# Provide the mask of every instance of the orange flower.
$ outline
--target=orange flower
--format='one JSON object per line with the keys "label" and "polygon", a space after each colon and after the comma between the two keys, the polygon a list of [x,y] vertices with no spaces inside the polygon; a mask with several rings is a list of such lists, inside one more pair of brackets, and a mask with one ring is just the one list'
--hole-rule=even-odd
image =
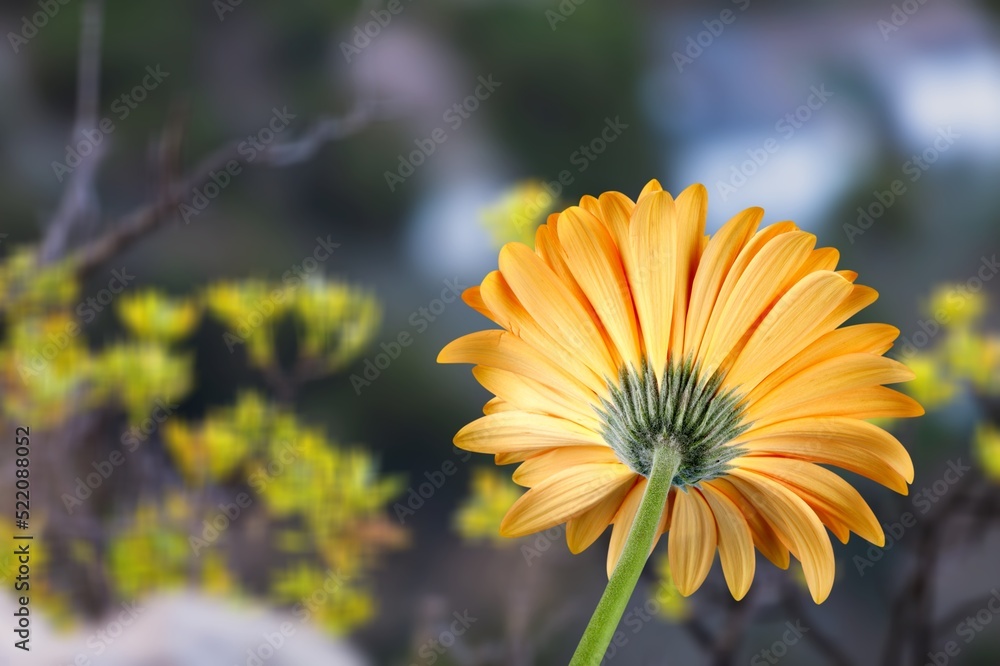
{"label": "orange flower", "polygon": [[512,505],[500,529],[507,536],[521,536],[566,523],[569,549],[580,553],[614,524],[608,559],[609,576],[617,564],[643,498],[657,450],[665,451],[674,472],[655,537],[668,532],[669,565],[679,592],[690,596],[706,578],[717,550],[732,596],[742,599],[753,580],[756,548],[780,568],[788,567],[790,554],[800,560],[814,601],[823,602],[832,588],[835,566],[828,530],[845,543],[851,531],[880,546],[885,542],[881,526],[859,493],[838,475],[819,465],[835,465],[905,493],[915,473],[908,453],[892,435],[866,421],[871,418],[918,416],[924,411],[913,399],[881,385],[910,380],[914,375],[902,364],[884,357],[899,330],[884,324],[840,325],[876,299],[874,289],[854,284],[857,273],[836,269],[840,254],[833,248],[815,248],[816,238],[789,221],[758,228],[764,212],[755,207],[738,214],[710,238],[705,235],[707,192],[698,184],[673,197],[652,180],[635,201],[612,191],[551,216],[537,231],[534,250],[515,242],[500,251],[499,268],[464,294],[464,301],[502,328],[470,334],[450,343],[438,356],[441,363],[473,363],[476,379],[495,395],[479,418],[456,434],[457,447],[495,455],[497,464],[520,463],[513,480],[530,489]]}

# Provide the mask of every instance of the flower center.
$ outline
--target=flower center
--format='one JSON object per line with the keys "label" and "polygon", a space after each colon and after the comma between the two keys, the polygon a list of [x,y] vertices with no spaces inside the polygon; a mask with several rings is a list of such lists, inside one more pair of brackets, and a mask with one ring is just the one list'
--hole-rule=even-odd
{"label": "flower center", "polygon": [[658,381],[655,372],[647,362],[639,372],[633,367],[621,368],[617,385],[609,383],[610,397],[601,401],[602,405],[598,410],[603,422],[602,435],[621,460],[637,473],[649,476],[654,451],[657,446],[671,446],[681,455],[682,463],[672,483],[679,486],[696,484],[702,481],[724,475],[729,468],[729,462],[745,452],[743,448],[726,445],[751,426],[743,421],[743,396],[733,391],[720,392],[724,374],[719,372],[707,377],[701,375],[698,365],[689,358],[682,363],[668,361],[662,379]]}

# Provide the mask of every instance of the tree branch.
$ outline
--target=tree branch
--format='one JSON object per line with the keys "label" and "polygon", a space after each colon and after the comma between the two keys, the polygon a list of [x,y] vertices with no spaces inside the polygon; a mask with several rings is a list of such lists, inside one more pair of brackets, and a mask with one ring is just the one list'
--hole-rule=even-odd
{"label": "tree branch", "polygon": [[[140,207],[119,220],[110,232],[82,247],[76,254],[77,272],[82,278],[114,256],[172,219],[180,207],[196,189],[209,181],[211,172],[222,169],[231,161],[240,161],[239,141],[217,149],[178,182],[163,188],[164,191],[156,202]],[[375,106],[361,104],[344,116],[338,118],[330,117],[319,120],[300,140],[271,144],[259,153],[254,163],[280,168],[307,160],[325,143],[353,135],[374,121],[390,117],[386,111]],[[175,137],[173,141],[179,141],[179,133],[171,134],[168,130],[167,135]]]}
{"label": "tree branch", "polygon": [[[92,147],[92,151],[72,173],[54,216],[45,234],[40,253],[40,260],[43,265],[60,259],[65,252],[74,228],[87,213],[96,214],[97,203],[94,186],[97,171],[105,152],[105,142],[101,141]],[[71,137],[71,143],[77,140],[85,130],[97,130],[100,86],[101,52],[104,0],[87,0],[82,10],[78,66],[76,111]]]}

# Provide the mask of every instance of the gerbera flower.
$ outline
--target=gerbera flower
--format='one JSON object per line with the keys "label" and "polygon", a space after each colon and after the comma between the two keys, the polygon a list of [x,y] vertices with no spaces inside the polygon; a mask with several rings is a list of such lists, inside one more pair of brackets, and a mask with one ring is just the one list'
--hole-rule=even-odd
{"label": "gerbera flower", "polygon": [[873,418],[918,416],[924,411],[912,398],[881,386],[914,378],[905,366],[884,356],[899,332],[886,324],[840,325],[878,298],[874,289],[854,284],[857,273],[837,269],[839,254],[834,248],[815,248],[816,237],[785,221],[758,229],[764,212],[754,207],[735,216],[710,238],[705,235],[707,190],[696,184],[674,198],[652,180],[635,201],[612,191],[551,216],[537,231],[534,250],[515,242],[500,251],[499,268],[464,294],[464,301],[502,328],[469,334],[449,344],[437,359],[444,363],[472,363],[477,380],[496,396],[485,405],[484,416],[461,429],[454,444],[469,451],[495,454],[497,464],[520,463],[512,478],[529,489],[510,507],[500,530],[516,538],[564,523],[569,550],[581,553],[613,523],[607,568],[613,573],[632,532],[653,520],[635,578],[656,539],[667,532],[669,566],[678,590],[687,597],[703,584],[718,550],[727,586],[737,600],[746,594],[755,572],[755,547],[780,568],[788,567],[791,555],[800,560],[814,601],[823,602],[832,588],[835,566],[828,530],[845,543],[851,531],[881,547],[884,532],[860,493],[823,464],[844,468],[905,494],[914,472],[908,453],[893,436],[865,420]]}

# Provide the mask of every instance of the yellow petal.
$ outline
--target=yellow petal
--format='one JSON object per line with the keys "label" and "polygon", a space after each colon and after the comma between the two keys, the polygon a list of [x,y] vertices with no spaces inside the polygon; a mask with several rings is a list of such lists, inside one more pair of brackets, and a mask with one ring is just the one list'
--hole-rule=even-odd
{"label": "yellow petal", "polygon": [[796,271],[811,251],[815,241],[815,236],[802,232],[792,232],[778,236],[767,244],[751,262],[738,281],[732,293],[720,310],[710,343],[702,359],[704,371],[710,373],[722,366],[724,362],[736,349],[737,344],[746,334],[755,321],[770,307],[781,288],[791,274]]}
{"label": "yellow petal", "polygon": [[549,266],[526,246],[518,243],[509,243],[501,250],[499,259],[500,271],[507,283],[525,309],[538,324],[572,353],[576,354],[601,378],[617,378],[617,368],[599,329],[582,304],[564,285]]}
{"label": "yellow petal", "polygon": [[832,394],[786,407],[782,407],[771,410],[766,416],[759,416],[753,421],[756,428],[784,421],[813,417],[835,416],[859,419],[916,417],[924,414],[924,408],[909,396],[883,386],[871,386]]}
{"label": "yellow petal", "polygon": [[639,195],[638,199],[643,199],[647,194],[658,193],[663,192],[663,188],[657,179],[652,179],[644,186]]}
{"label": "yellow petal", "polygon": [[451,342],[440,352],[437,361],[441,363],[468,363],[501,369],[525,376],[570,396],[576,395],[585,400],[597,402],[596,394],[537,350],[516,336],[506,331],[488,330],[466,335]]}
{"label": "yellow petal", "polygon": [[484,278],[481,289],[482,298],[503,327],[526,342],[569,374],[588,386],[595,393],[604,392],[605,382],[587,365],[582,361],[581,356],[572,346],[557,340],[530,315],[520,302],[503,277],[498,271],[493,271]]}
{"label": "yellow petal", "polygon": [[610,578],[618,562],[631,529],[637,512],[647,485],[647,479],[641,476],[631,489],[619,508],[614,519],[614,525],[610,542],[607,560],[607,574]]}
{"label": "yellow petal", "polygon": [[579,208],[581,208],[592,215],[599,217],[600,213],[600,205],[598,199],[591,195],[584,195],[579,202]]}
{"label": "yellow petal", "polygon": [[724,478],[716,478],[701,485],[705,487],[709,487],[725,495],[739,510],[745,519],[752,535],[754,545],[767,559],[780,569],[787,569],[790,564],[790,553],[767,521],[750,500],[745,497],[730,481]]}
{"label": "yellow petal", "polygon": [[500,398],[494,397],[487,402],[484,406],[483,411],[486,415],[494,414],[506,411],[519,411],[517,407]]}
{"label": "yellow petal", "polygon": [[676,236],[671,227],[676,223],[673,201],[667,193],[654,192],[641,198],[633,213],[630,225],[630,251],[632,259],[626,267],[631,291],[634,301],[645,353],[654,370],[661,376],[668,356],[671,337],[671,324],[673,315],[678,252],[675,243]]}
{"label": "yellow petal", "polygon": [[674,246],[677,252],[675,267],[674,309],[671,330],[671,348],[678,356],[684,348],[684,337],[692,280],[699,262],[707,215],[707,190],[702,184],[696,184],[687,188],[678,195],[675,202],[675,210],[676,222],[671,226],[675,236]]}
{"label": "yellow petal", "polygon": [[[731,263],[716,297],[698,350],[698,357],[704,356],[715,334],[715,330],[718,325],[722,310],[734,292],[740,279],[750,264],[765,246],[778,236],[796,231],[798,227],[792,222],[783,222],[766,226],[758,231],[747,241],[741,247],[735,259]],[[754,208],[744,212],[749,216],[753,215]]]}
{"label": "yellow petal", "polygon": [[606,192],[599,197],[600,212],[598,216],[607,229],[620,253],[623,254],[629,248],[629,230],[630,218],[635,205],[627,196],[617,192]]}
{"label": "yellow petal", "polygon": [[835,575],[835,561],[831,543],[823,525],[813,510],[796,494],[786,487],[770,478],[744,469],[734,468],[729,478],[747,498],[755,504],[790,550],[802,564],[807,585],[816,604],[822,603],[831,591]]}
{"label": "yellow petal", "polygon": [[462,294],[462,300],[473,309],[492,321],[499,323],[492,312],[491,312],[482,299],[480,291],[480,287],[477,285],[464,290]]}
{"label": "yellow petal", "polygon": [[563,212],[559,228],[559,239],[565,251],[566,263],[589,300],[624,363],[638,368],[642,357],[632,298],[618,251],[613,239],[598,219],[579,208],[572,207]]}
{"label": "yellow petal", "polygon": [[684,596],[689,596],[698,589],[708,575],[714,558],[717,542],[717,526],[712,512],[702,496],[695,488],[690,488],[687,492],[679,491],[675,499],[671,519],[671,526],[668,537],[668,555],[671,569],[678,591]]}
{"label": "yellow petal", "polygon": [[721,564],[726,581],[732,595],[737,600],[742,599],[748,591],[754,577],[756,561],[752,533],[740,508],[722,492],[708,483],[701,485],[702,494],[712,510],[718,527],[718,545]]}
{"label": "yellow petal", "polygon": [[583,400],[578,396],[570,396],[528,377],[505,370],[483,366],[476,366],[473,370],[473,374],[482,386],[492,393],[513,405],[516,409],[554,416],[568,420],[595,431],[599,431],[604,426],[596,416],[591,404]]}
{"label": "yellow petal", "polygon": [[709,241],[700,260],[692,288],[689,311],[686,321],[686,329],[684,341],[684,355],[696,353],[701,346],[703,337],[718,296],[726,277],[740,252],[755,232],[765,212],[759,208],[752,208],[743,211],[727,222]]}
{"label": "yellow petal", "polygon": [[873,424],[853,419],[837,417],[799,419],[776,423],[745,433],[735,440],[742,447],[753,453],[778,455],[838,466],[871,479],[903,494],[907,493],[907,483],[912,481],[914,472],[911,457],[895,437]]}
{"label": "yellow petal", "polygon": [[798,274],[793,277],[793,281],[797,282],[814,272],[823,271],[834,271],[839,261],[840,255],[839,251],[835,248],[831,247],[818,248],[813,251],[803,264]]}
{"label": "yellow petal", "polygon": [[834,330],[822,336],[759,383],[747,396],[749,402],[765,395],[795,375],[821,362],[848,354],[861,353],[880,355],[891,347],[899,332],[895,327],[882,324],[862,324]]}
{"label": "yellow petal", "polygon": [[568,521],[566,533],[567,545],[572,553],[577,554],[589,547],[595,540],[601,536],[614,519],[627,495],[640,476],[635,475],[625,481],[594,506]]}
{"label": "yellow petal", "polygon": [[525,460],[513,474],[513,481],[521,486],[532,487],[537,485],[546,479],[566,469],[580,464],[591,463],[621,464],[613,450],[607,446],[576,446],[572,447],[560,447],[534,455]]}
{"label": "yellow petal", "polygon": [[576,282],[565,263],[563,250],[557,236],[558,221],[559,213],[554,213],[549,216],[547,224],[540,226],[536,233],[535,249],[537,254],[555,273],[570,292],[582,303],[586,303],[586,297],[582,290]]}
{"label": "yellow petal", "polygon": [[754,395],[747,408],[746,419],[752,421],[765,416],[778,409],[787,409],[794,405],[845,391],[878,385],[908,381],[916,377],[911,370],[899,362],[889,358],[868,354],[849,354],[820,362],[788,379],[765,395]]}
{"label": "yellow petal", "polygon": [[598,503],[635,473],[622,464],[593,463],[580,465],[564,470],[547,479],[521,496],[505,515],[500,527],[501,535],[509,537],[520,537],[553,527],[584,511]]}
{"label": "yellow petal", "polygon": [[494,455],[495,464],[499,466],[522,462],[533,455],[537,455],[540,451],[551,450],[553,449],[535,449],[531,450],[517,450],[498,453]]}
{"label": "yellow petal", "polygon": [[881,525],[859,492],[846,481],[834,473],[815,464],[793,459],[757,457],[742,457],[731,462],[734,466],[764,474],[788,486],[818,513],[821,511],[861,537],[878,546],[884,545],[884,536]]}
{"label": "yellow petal", "polygon": [[[820,324],[820,328],[834,329],[878,299],[878,292],[869,286],[855,284],[851,295],[840,304],[837,309]],[[842,272],[842,276],[853,283],[853,279]],[[853,278],[857,277],[854,273]]]}
{"label": "yellow petal", "polygon": [[557,446],[580,446],[605,445],[599,434],[572,422],[554,417],[517,411],[491,414],[473,421],[461,429],[454,438],[455,445],[465,450],[484,453],[539,450]]}
{"label": "yellow petal", "polygon": [[669,530],[675,497],[678,492],[677,486],[672,486],[669,490],[665,507],[661,514],[660,520],[657,529],[653,544],[654,550],[662,535],[667,533]]}
{"label": "yellow petal", "polygon": [[817,328],[817,323],[830,314],[852,291],[852,285],[835,273],[823,271],[810,274],[793,286],[764,317],[743,348],[726,377],[725,382],[727,386],[740,388],[740,392],[747,393],[765,377],[804,349],[827,331]]}

